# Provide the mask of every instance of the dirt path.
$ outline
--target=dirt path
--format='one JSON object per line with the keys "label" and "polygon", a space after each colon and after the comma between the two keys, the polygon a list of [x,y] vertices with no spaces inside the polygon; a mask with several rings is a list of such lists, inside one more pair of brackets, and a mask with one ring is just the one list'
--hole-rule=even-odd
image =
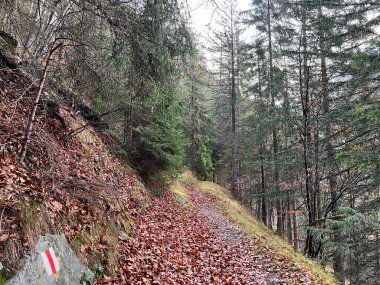
{"label": "dirt path", "polygon": [[138,222],[133,226],[135,239],[129,239],[123,240],[120,252],[124,252],[122,267],[118,268],[117,276],[103,279],[99,284],[158,284],[162,285],[171,284],[198,285],[226,284],[310,284],[301,280],[299,272],[295,274],[284,272],[274,265],[268,256],[256,255],[254,249],[254,240],[245,235],[239,228],[232,224],[222,215],[216,211],[213,207],[211,198],[189,188],[190,195],[195,205],[195,210],[187,210],[176,204],[169,193],[156,201],[152,201],[151,205]]}
{"label": "dirt path", "polygon": [[[261,278],[260,284],[311,284],[309,276],[303,276],[298,272],[290,272],[286,269],[291,266],[283,263],[284,267],[279,266],[278,262],[274,262],[269,253],[264,255],[256,253],[255,240],[242,231],[238,226],[232,223],[228,219],[215,209],[214,203],[210,197],[205,194],[193,190],[191,186],[187,188],[196,206],[197,212],[206,222],[205,226],[208,227],[221,242],[227,245],[229,252],[239,253],[242,265],[247,268],[248,274]],[[243,284],[256,284],[247,282]],[[252,268],[256,269],[253,271],[250,269]]]}

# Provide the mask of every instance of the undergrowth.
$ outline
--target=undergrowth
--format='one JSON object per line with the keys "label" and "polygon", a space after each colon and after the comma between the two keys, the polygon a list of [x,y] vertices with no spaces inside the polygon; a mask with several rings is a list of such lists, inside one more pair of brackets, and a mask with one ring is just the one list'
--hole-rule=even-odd
{"label": "undergrowth", "polygon": [[164,195],[166,191],[166,190],[170,188],[171,174],[167,172],[163,171],[159,171],[159,172],[152,173],[144,175],[143,178],[145,184],[152,194],[158,197],[160,197]]}

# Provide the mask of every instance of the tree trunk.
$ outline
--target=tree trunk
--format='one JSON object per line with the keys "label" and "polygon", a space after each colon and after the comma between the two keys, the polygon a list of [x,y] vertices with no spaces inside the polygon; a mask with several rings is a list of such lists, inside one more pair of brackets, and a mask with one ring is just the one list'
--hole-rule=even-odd
{"label": "tree trunk", "polygon": [[287,233],[287,237],[289,244],[291,244],[293,243],[292,230],[291,212],[291,199],[290,194],[288,189],[287,196],[286,204],[287,208],[287,213],[286,217],[287,225],[286,231]]}
{"label": "tree trunk", "polygon": [[132,96],[130,96],[129,101],[129,103],[124,113],[124,140],[123,144],[124,148],[127,152],[132,150],[133,142],[133,125],[132,127],[133,119],[133,111],[132,100]]}
{"label": "tree trunk", "polygon": [[263,144],[264,143],[260,142],[260,155],[259,153],[260,159],[260,163],[261,183],[261,220],[266,226],[267,224],[267,208],[265,184],[265,172],[264,168],[263,151]]}
{"label": "tree trunk", "polygon": [[[314,179],[314,198],[313,196],[314,201],[313,202],[316,206],[316,212],[317,210],[316,217],[317,219],[321,218],[322,214],[321,209],[320,185],[320,155],[320,151],[319,144],[320,146],[319,135],[319,118],[317,118],[317,121],[314,126],[314,158],[315,162]],[[315,115],[319,117],[319,113]]]}
{"label": "tree trunk", "polygon": [[296,251],[297,249],[298,251],[298,233],[297,216],[295,210],[296,210],[295,199],[294,197],[291,201],[292,205],[291,207],[293,212],[292,216],[293,230],[293,245]]}
{"label": "tree trunk", "polygon": [[[326,57],[325,34],[323,29],[322,8],[320,4],[318,8],[319,32],[319,43],[321,62],[321,91],[323,99],[323,106],[324,116],[326,117],[330,110],[330,104],[328,88],[328,79],[327,72]],[[335,155],[332,143],[332,123],[330,119],[326,122],[325,135],[327,139],[326,143],[327,159],[328,166],[327,169],[327,173],[331,203],[331,211],[334,216],[336,214],[337,206],[336,200],[337,198],[337,183],[335,175],[334,176],[333,165],[334,157]],[[339,245],[340,241],[340,237],[339,233],[334,235],[333,239],[336,243],[338,245],[338,249],[335,253],[333,257],[333,264],[334,272],[337,277],[339,281],[344,282],[344,257],[345,255],[344,248]]]}
{"label": "tree trunk", "polygon": [[380,280],[380,235],[378,234],[376,234],[376,264],[374,268],[374,276],[376,276],[377,280]]}
{"label": "tree trunk", "polygon": [[[306,206],[308,213],[308,223],[311,224],[316,220],[316,199],[313,181],[313,169],[315,170],[313,166],[312,157],[313,152],[312,147],[312,134],[310,101],[309,86],[309,73],[308,60],[306,26],[306,10],[305,3],[302,7],[302,36],[301,40],[302,50],[302,75],[300,79],[300,89],[303,112],[304,128],[303,139],[302,137],[303,147],[304,162]],[[320,247],[316,245],[315,239],[310,229],[308,229],[306,239],[304,251],[309,257],[314,258],[318,255]]]}
{"label": "tree trunk", "polygon": [[[260,188],[261,196],[259,208],[259,215],[262,222],[266,225],[268,224],[267,215],[267,206],[266,189],[265,176],[264,155],[264,147],[263,134],[261,130],[259,135],[260,137],[259,145],[260,144],[259,148],[260,170]],[[262,93],[261,82],[261,68],[260,61],[259,59],[257,63],[258,67],[259,93],[260,97],[264,95]],[[261,103],[264,105],[264,102]]]}
{"label": "tree trunk", "polygon": [[127,149],[128,141],[128,111],[129,110],[125,109],[123,114],[124,116],[124,120],[123,125],[124,123],[123,134],[123,143],[124,149]]}
{"label": "tree trunk", "polygon": [[[267,19],[268,41],[269,63],[269,82],[268,87],[272,108],[275,106],[275,97],[273,85],[273,62],[272,39],[271,14],[270,4],[270,0],[267,0]],[[278,145],[277,128],[274,123],[272,127],[273,149],[274,175],[274,185],[275,191],[278,191],[279,177],[278,162],[277,164],[278,156]],[[282,200],[279,192],[276,198],[276,216],[277,234],[281,236],[283,235],[283,230],[282,207]]]}
{"label": "tree trunk", "polygon": [[270,229],[273,229],[273,207],[272,202],[271,204],[269,200],[267,203],[267,211],[268,219],[267,217],[268,223],[269,224],[267,224]]}
{"label": "tree trunk", "polygon": [[194,82],[194,74],[192,74],[191,87],[191,100],[190,104],[191,112],[191,138],[191,161],[193,170],[195,170],[196,166],[196,118],[195,101]]}
{"label": "tree trunk", "polygon": [[232,162],[232,168],[231,187],[231,191],[233,195],[237,198],[237,156],[237,144],[236,121],[236,105],[237,99],[236,84],[235,79],[236,81],[236,73],[235,64],[236,60],[235,49],[234,20],[232,8],[231,4],[230,25],[230,33],[231,31],[230,38],[231,42],[230,46],[231,50],[231,116],[232,138],[231,148]]}
{"label": "tree trunk", "polygon": [[342,245],[338,245],[336,252],[334,253],[333,260],[333,264],[334,274],[339,281],[339,283],[340,281],[343,285],[345,280],[344,271],[345,251],[343,246]]}
{"label": "tree trunk", "polygon": [[19,160],[21,164],[24,160],[27,152],[28,146],[33,129],[33,125],[38,105],[40,101],[46,80],[47,76],[48,68],[53,54],[56,50],[62,46],[62,43],[59,43],[51,49],[46,60],[45,64],[41,81],[39,86],[37,95],[34,101],[32,109],[30,113],[25,131],[21,152],[19,159]]}

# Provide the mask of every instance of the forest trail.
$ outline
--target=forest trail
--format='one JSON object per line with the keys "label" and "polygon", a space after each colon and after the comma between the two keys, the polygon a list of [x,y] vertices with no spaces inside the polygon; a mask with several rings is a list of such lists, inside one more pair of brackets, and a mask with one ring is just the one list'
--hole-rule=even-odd
{"label": "forest trail", "polygon": [[216,207],[215,198],[208,194],[200,191],[190,184],[183,185],[187,196],[192,207],[185,207],[177,202],[173,193],[169,192],[162,197],[155,198],[137,223],[133,225],[134,238],[127,241],[126,247],[121,250],[125,253],[123,270],[124,274],[100,280],[98,284],[159,284],[272,284],[324,284],[315,281],[314,276],[294,263],[286,260],[277,255],[272,256],[270,250],[266,253],[258,250],[256,239],[248,235],[224,216]]}
{"label": "forest trail", "polygon": [[[35,239],[44,233],[59,234],[63,233],[80,260],[95,272],[96,278],[95,284],[153,284],[164,285],[168,284],[200,285],[223,284],[338,284],[313,262],[297,253],[287,244],[254,218],[223,188],[210,182],[201,182],[188,173],[173,181],[170,190],[160,197],[153,196],[144,185],[137,173],[109,149],[119,146],[112,139],[93,126],[89,126],[83,118],[73,115],[70,108],[60,108],[55,114],[42,108],[38,110],[34,136],[30,144],[30,153],[25,165],[18,164],[16,153],[20,152],[20,142],[23,138],[23,130],[28,117],[27,107],[33,103],[33,93],[28,93],[24,99],[24,91],[34,82],[19,71],[1,70],[0,90],[6,100],[0,101],[0,143],[1,147],[0,162],[0,201],[2,220],[0,235],[0,258],[7,274],[0,273],[0,285],[19,271],[20,260],[33,248]],[[56,117],[57,113],[71,131],[81,126],[88,127],[65,144],[62,139],[67,131]],[[20,104],[11,105],[22,97]]]}

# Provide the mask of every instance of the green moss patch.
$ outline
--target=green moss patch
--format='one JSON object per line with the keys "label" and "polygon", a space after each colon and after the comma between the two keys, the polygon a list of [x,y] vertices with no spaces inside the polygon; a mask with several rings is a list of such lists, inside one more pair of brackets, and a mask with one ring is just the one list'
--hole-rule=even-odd
{"label": "green moss patch", "polygon": [[177,203],[182,206],[189,209],[193,209],[194,207],[194,205],[188,195],[187,190],[185,184],[177,180],[170,188],[171,193],[172,192]]}

